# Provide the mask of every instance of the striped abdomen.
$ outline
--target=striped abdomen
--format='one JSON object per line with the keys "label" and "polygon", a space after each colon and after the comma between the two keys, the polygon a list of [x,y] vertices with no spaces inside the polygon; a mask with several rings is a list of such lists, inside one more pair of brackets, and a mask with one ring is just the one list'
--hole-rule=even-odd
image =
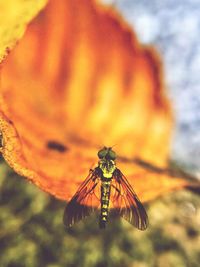
{"label": "striped abdomen", "polygon": [[107,222],[109,206],[110,192],[111,179],[107,178],[108,181],[102,181],[101,188],[101,212],[99,222],[99,227],[101,228],[105,228],[106,226],[106,222]]}

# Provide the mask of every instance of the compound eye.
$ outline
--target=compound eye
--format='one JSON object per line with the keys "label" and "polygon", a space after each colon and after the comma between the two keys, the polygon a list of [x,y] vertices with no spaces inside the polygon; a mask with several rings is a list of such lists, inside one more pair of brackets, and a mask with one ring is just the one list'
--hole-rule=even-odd
{"label": "compound eye", "polygon": [[105,148],[101,149],[99,152],[98,150],[98,154],[97,154],[100,159],[104,158],[106,156],[107,152],[107,148]]}
{"label": "compound eye", "polygon": [[111,149],[108,153],[111,160],[115,160],[116,158],[116,153],[112,150]]}

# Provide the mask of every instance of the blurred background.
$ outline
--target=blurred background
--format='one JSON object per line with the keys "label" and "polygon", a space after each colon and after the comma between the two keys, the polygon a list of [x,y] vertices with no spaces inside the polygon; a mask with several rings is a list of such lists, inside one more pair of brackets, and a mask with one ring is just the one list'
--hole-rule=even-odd
{"label": "blurred background", "polygon": [[[107,231],[98,230],[98,215],[94,214],[69,230],[65,229],[62,222],[63,211],[66,204],[53,198],[14,173],[1,158],[0,165],[0,267],[38,267],[42,266],[55,267],[84,267],[101,266],[127,267],[199,267],[200,257],[200,195],[186,190],[171,193],[147,204],[146,207],[148,212],[150,224],[148,229],[142,232],[134,228],[124,220],[111,218]],[[144,44],[153,44],[163,57],[165,72],[165,79],[169,97],[172,102],[176,121],[171,153],[171,158],[176,164],[198,176],[200,169],[200,90],[198,86],[200,67],[200,46],[199,42],[200,26],[200,6],[197,0],[183,0],[179,1],[165,0],[161,1],[155,0],[121,0],[115,1],[101,0],[108,5],[113,5],[126,19],[135,30],[140,41]]]}

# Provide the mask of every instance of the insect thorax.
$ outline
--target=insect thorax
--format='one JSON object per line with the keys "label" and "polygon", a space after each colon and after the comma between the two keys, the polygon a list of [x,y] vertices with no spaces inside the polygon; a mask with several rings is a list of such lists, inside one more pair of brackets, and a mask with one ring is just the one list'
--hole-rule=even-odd
{"label": "insect thorax", "polygon": [[105,178],[112,178],[113,173],[116,167],[115,162],[112,160],[111,160],[104,159],[100,160],[98,164],[100,169],[102,170],[103,176]]}

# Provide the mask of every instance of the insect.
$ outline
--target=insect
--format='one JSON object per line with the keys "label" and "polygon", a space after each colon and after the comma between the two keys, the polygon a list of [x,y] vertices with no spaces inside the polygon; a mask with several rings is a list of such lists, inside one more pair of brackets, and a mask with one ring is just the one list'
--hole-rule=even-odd
{"label": "insect", "polygon": [[141,230],[146,230],[148,223],[148,219],[146,211],[130,184],[120,170],[116,166],[115,160],[116,158],[116,154],[111,147],[103,147],[97,154],[99,159],[97,167],[90,171],[88,176],[65,208],[63,219],[64,224],[68,227],[72,226],[73,224],[90,215],[90,213],[96,210],[96,206],[100,206],[99,226],[101,229],[105,228],[108,219],[109,205],[111,203],[115,213],[121,216],[137,228]]}

